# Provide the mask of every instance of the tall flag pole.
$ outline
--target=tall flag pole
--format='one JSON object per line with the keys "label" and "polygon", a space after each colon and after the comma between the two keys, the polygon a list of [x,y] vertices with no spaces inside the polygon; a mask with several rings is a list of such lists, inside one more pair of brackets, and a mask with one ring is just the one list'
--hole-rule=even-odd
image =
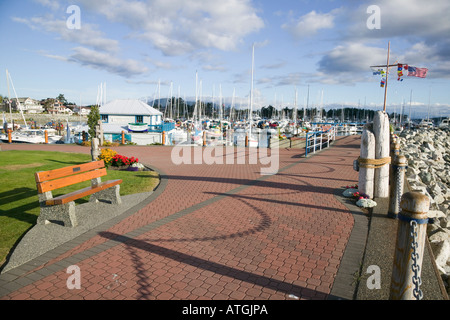
{"label": "tall flag pole", "polygon": [[[374,75],[378,74],[382,75],[381,83],[381,87],[385,87],[384,97],[384,101],[383,112],[386,113],[387,97],[387,90],[388,82],[389,68],[392,67],[397,66],[398,70],[398,81],[403,81],[402,76],[404,75],[402,70],[408,70],[407,77],[413,77],[426,78],[428,70],[427,68],[419,68],[408,65],[409,64],[398,63],[398,61],[391,65],[389,64],[390,52],[390,41],[388,42],[387,61],[386,65],[370,66],[372,69]],[[372,68],[379,68],[379,69],[375,70]],[[380,68],[386,68],[386,70],[381,69]]]}
{"label": "tall flag pole", "polygon": [[387,94],[388,78],[389,70],[389,64],[390,46],[390,42],[389,40],[388,45],[387,59],[386,70],[386,79],[385,88],[384,101],[384,105],[383,112],[386,112],[386,108]]}

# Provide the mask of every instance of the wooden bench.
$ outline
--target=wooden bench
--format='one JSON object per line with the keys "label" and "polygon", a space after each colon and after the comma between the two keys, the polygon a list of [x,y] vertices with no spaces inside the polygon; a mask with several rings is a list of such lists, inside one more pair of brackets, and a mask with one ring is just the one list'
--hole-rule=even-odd
{"label": "wooden bench", "polygon": [[[55,220],[64,222],[64,226],[73,227],[78,224],[75,213],[75,200],[90,195],[90,202],[106,201],[112,204],[121,204],[120,189],[121,179],[113,180],[102,182],[100,177],[108,175],[103,160],[78,165],[70,166],[52,170],[36,172],[35,177],[39,199],[40,207],[40,214],[37,220],[37,224],[45,224]],[[91,179],[91,186],[59,196],[53,198],[52,191],[58,189],[83,182]]]}

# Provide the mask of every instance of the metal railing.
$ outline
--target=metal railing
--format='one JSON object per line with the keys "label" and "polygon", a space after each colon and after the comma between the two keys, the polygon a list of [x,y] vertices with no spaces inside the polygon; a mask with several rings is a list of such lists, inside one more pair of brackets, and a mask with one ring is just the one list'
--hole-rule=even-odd
{"label": "metal railing", "polygon": [[148,132],[157,132],[162,133],[163,131],[167,132],[175,128],[175,123],[173,122],[166,122],[156,125],[148,125]]}
{"label": "metal railing", "polygon": [[323,131],[309,132],[306,134],[306,138],[305,157],[307,157],[309,153],[314,153],[318,150],[321,150],[330,146],[330,142],[335,140],[336,136],[336,128],[337,127],[333,126],[328,129],[329,130]]}

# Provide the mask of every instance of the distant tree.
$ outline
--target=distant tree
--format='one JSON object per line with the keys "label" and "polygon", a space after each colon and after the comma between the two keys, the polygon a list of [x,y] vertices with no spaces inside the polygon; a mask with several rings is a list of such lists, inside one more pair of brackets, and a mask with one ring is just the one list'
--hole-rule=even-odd
{"label": "distant tree", "polygon": [[270,118],[274,116],[276,111],[276,109],[271,105],[267,106],[269,107],[265,107],[261,108],[261,117],[264,118]]}
{"label": "distant tree", "polygon": [[48,98],[41,101],[42,106],[43,104],[44,110],[48,112],[48,111],[50,111],[48,110],[53,108],[54,104],[56,101],[56,99],[52,98]]}
{"label": "distant tree", "polygon": [[64,96],[64,94],[60,94],[56,97],[56,101],[57,100],[63,104],[63,105],[67,105],[68,103],[68,102]]}

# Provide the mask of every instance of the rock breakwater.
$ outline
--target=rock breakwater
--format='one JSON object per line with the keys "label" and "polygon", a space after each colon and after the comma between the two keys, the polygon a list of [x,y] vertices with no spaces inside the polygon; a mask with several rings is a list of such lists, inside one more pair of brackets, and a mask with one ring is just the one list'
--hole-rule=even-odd
{"label": "rock breakwater", "polygon": [[430,219],[427,230],[428,237],[435,257],[436,263],[448,293],[450,293],[450,128],[438,128],[434,129],[410,129],[402,131],[399,135],[400,153],[408,159],[408,168],[406,172],[406,178],[409,184],[411,191],[419,191],[426,195],[430,198],[430,210],[428,215]]}

